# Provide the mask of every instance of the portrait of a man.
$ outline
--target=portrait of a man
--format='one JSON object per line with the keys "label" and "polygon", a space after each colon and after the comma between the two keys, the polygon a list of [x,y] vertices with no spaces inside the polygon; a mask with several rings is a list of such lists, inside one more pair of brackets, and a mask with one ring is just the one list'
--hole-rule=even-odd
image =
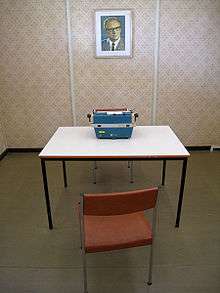
{"label": "portrait of a man", "polygon": [[95,28],[96,50],[96,58],[121,58],[132,57],[132,12],[129,10],[96,10],[95,13]]}
{"label": "portrait of a man", "polygon": [[102,17],[102,41],[101,43],[102,47],[102,51],[110,51],[125,50],[124,31],[124,16],[120,16],[116,17],[117,16],[112,16],[110,17]]}

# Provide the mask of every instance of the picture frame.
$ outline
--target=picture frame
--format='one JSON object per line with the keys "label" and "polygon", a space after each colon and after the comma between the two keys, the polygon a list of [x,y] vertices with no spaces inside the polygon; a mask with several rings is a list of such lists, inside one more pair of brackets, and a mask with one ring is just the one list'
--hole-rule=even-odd
{"label": "picture frame", "polygon": [[95,48],[95,54],[96,58],[132,58],[132,10],[95,10],[95,41],[96,39]]}

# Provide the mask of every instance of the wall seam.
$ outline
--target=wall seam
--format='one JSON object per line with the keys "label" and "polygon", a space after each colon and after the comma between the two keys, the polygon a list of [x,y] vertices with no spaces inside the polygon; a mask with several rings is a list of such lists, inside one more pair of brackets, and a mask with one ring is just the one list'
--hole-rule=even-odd
{"label": "wall seam", "polygon": [[155,38],[154,57],[154,69],[153,86],[153,90],[151,118],[151,125],[155,125],[156,123],[157,99],[158,100],[159,80],[159,69],[160,49],[160,0],[157,0],[156,5],[156,9],[155,28]]}
{"label": "wall seam", "polygon": [[4,151],[6,150],[8,146],[7,139],[6,131],[5,124],[2,119],[1,117],[0,122],[0,127],[2,131],[2,135],[3,137],[5,150]]}
{"label": "wall seam", "polygon": [[74,80],[73,63],[72,44],[72,31],[71,24],[70,9],[69,0],[65,0],[65,6],[66,24],[66,28],[68,45],[67,48],[68,57],[69,73],[69,84],[70,96],[72,111],[72,117],[73,125],[76,126],[76,111],[75,106],[74,87]]}

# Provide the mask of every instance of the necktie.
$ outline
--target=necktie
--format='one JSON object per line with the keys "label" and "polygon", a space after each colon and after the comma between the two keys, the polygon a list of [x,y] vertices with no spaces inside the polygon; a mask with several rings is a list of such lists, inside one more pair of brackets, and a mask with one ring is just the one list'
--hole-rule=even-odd
{"label": "necktie", "polygon": [[114,51],[115,47],[115,43],[112,43],[112,51]]}

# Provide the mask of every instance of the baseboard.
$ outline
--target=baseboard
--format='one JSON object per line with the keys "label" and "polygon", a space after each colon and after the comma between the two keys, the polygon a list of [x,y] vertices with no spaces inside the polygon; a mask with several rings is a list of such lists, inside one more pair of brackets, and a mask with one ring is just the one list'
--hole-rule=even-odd
{"label": "baseboard", "polygon": [[211,147],[212,146],[185,146],[188,151],[210,151]]}
{"label": "baseboard", "polygon": [[7,149],[8,153],[24,153],[37,152],[41,152],[42,148],[9,148]]}
{"label": "baseboard", "polygon": [[220,151],[220,146],[214,145],[212,145],[210,150],[211,152]]}
{"label": "baseboard", "polygon": [[7,155],[8,151],[8,149],[4,150],[0,155],[0,161]]}
{"label": "baseboard", "polygon": [[0,154],[0,160],[1,160],[9,153],[35,153],[33,152],[40,153],[42,149],[43,148],[8,148],[4,151],[2,151],[4,152]]}

